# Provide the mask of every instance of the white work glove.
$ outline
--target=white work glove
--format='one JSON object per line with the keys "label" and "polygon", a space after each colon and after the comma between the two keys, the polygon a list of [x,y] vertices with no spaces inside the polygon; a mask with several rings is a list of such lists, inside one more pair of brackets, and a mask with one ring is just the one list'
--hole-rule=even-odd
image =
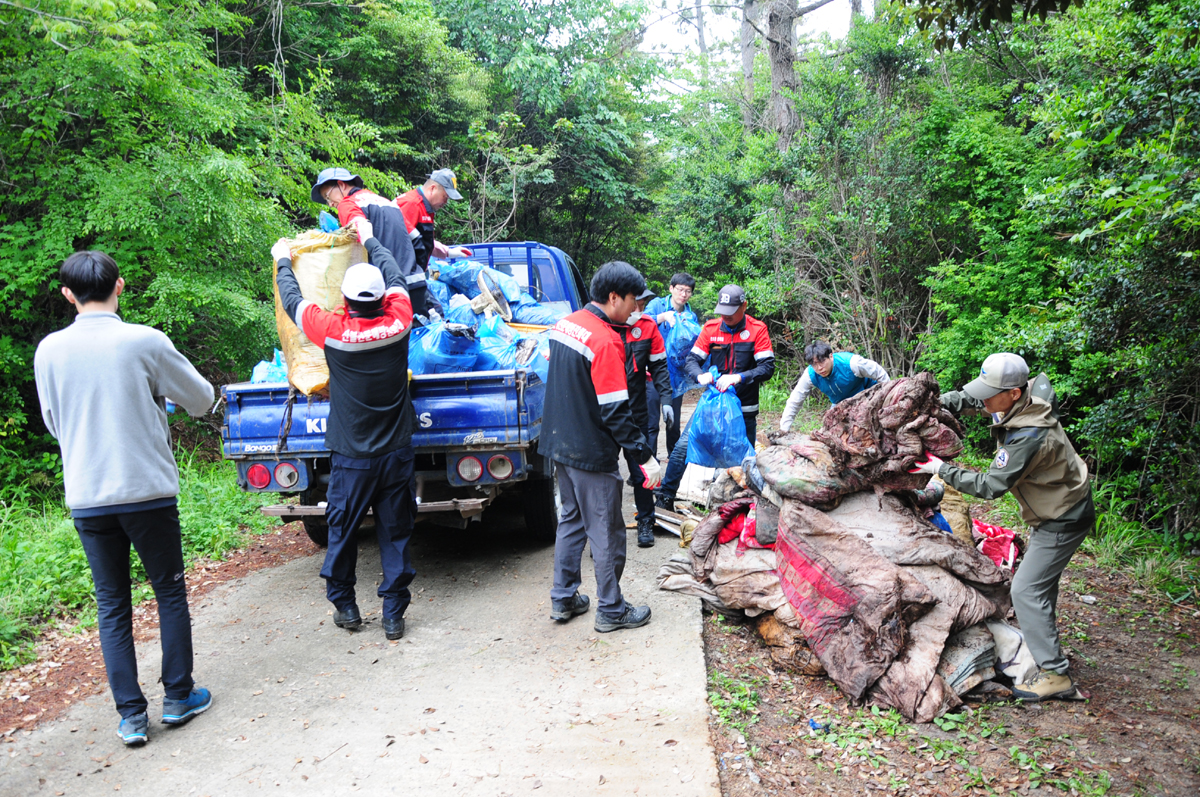
{"label": "white work glove", "polygon": [[449,257],[450,250],[445,244],[435,239],[433,243],[431,255],[433,258],[445,259]]}
{"label": "white work glove", "polygon": [[468,258],[474,256],[470,249],[463,247],[452,247],[448,249],[449,256],[459,258]]}
{"label": "white work glove", "polygon": [[639,466],[644,478],[643,487],[650,489],[654,489],[660,486],[662,479],[662,467],[653,455],[647,461]]}
{"label": "white work glove", "polygon": [[702,372],[697,379],[698,384],[701,386],[707,386],[713,382],[713,377],[711,373],[707,372]]}
{"label": "white work glove", "polygon": [[908,470],[909,473],[923,473],[933,475],[937,475],[942,465],[944,464],[942,460],[931,454],[926,453],[927,459],[923,462],[914,462],[914,467]]}
{"label": "white work glove", "polygon": [[742,380],[741,374],[724,374],[717,381],[717,387],[719,391],[724,392],[733,386],[740,384]]}
{"label": "white work glove", "polygon": [[662,407],[662,416],[665,423],[669,427],[674,425],[674,411],[673,406],[665,403]]}
{"label": "white work glove", "polygon": [[271,248],[271,253],[274,260],[277,263],[282,260],[291,258],[290,244],[288,239],[284,238],[280,238]]}
{"label": "white work glove", "polygon": [[665,311],[657,315],[656,320],[657,324],[667,323],[671,328],[675,325],[677,318],[675,311]]}
{"label": "white work glove", "polygon": [[359,243],[365,244],[365,242],[374,236],[373,230],[373,226],[367,218],[363,217],[357,217],[350,222],[357,232]]}

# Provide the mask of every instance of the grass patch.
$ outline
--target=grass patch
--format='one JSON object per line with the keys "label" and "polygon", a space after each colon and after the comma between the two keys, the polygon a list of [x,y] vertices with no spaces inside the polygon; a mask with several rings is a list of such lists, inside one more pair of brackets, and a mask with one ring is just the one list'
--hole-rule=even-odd
{"label": "grass patch", "polygon": [[[36,500],[23,497],[0,502],[0,671],[9,669],[34,659],[33,641],[43,626],[64,618],[94,620],[96,610],[90,570],[69,513],[62,501]],[[276,522],[263,516],[256,510],[276,496],[249,495],[237,488],[236,467],[230,462],[199,463],[191,453],[178,453],[180,473],[179,507],[185,559],[221,558],[225,553],[244,544],[247,533],[263,533]],[[131,570],[135,583],[135,603],[153,596],[139,558],[131,553]]]}

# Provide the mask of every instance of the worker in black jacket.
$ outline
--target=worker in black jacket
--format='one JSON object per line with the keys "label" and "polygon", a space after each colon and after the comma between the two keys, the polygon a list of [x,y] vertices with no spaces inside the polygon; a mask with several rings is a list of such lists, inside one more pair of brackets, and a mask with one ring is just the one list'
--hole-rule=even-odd
{"label": "worker in black jacket", "polygon": [[341,313],[330,312],[303,298],[291,265],[288,239],[282,239],[271,249],[277,265],[276,281],[283,309],[311,341],[324,351],[329,370],[330,405],[325,442],[331,453],[331,472],[327,493],[328,547],[320,575],[327,581],[327,597],[334,606],[334,624],[353,631],[362,625],[362,618],[355,596],[357,549],[354,536],[367,511],[373,507],[383,573],[377,592],[383,600],[383,629],[387,639],[401,639],[405,627],[404,614],[411,600],[409,586],[415,576],[408,545],[417,509],[412,441],[415,417],[408,386],[408,338],[414,314],[403,276],[390,251],[377,239],[367,218],[352,221],[374,265],[360,262],[347,269],[341,288],[346,303]]}
{"label": "worker in black jacket", "polygon": [[[761,384],[770,379],[775,370],[772,342],[765,324],[747,313],[748,304],[744,290],[737,285],[726,285],[720,291],[718,304],[714,310],[717,317],[704,324],[685,365],[685,371],[703,387],[714,382],[713,376],[701,367],[706,358],[719,374],[715,384],[719,391],[734,389],[741,403],[748,441],[752,447],[755,443],[759,388]],[[688,435],[685,431],[671,452],[657,503],[670,510],[687,465]]]}
{"label": "worker in black jacket", "polygon": [[624,325],[636,308],[636,297],[645,290],[645,279],[629,264],[617,261],[603,265],[590,282],[591,303],[559,321],[550,332],[550,358],[540,442],[541,454],[553,462],[562,504],[557,532],[551,618],[562,622],[588,611],[590,600],[579,592],[584,544],[591,543],[598,594],[598,609],[594,628],[599,632],[643,626],[650,620],[650,607],[627,604],[619,586],[626,558],[625,526],[621,511],[622,482],[617,454],[622,450],[632,456],[646,488],[654,489],[662,472],[630,407],[624,341],[614,327]]}
{"label": "worker in black jacket", "polygon": [[[626,325],[613,325],[624,340],[626,355],[626,369],[630,403],[636,424],[645,431],[649,440],[652,425],[657,426],[658,420],[657,413],[652,419],[649,411],[648,390],[653,378],[653,386],[663,395],[671,389],[666,357],[665,343],[653,317],[644,314],[645,306],[655,294],[647,288],[637,299],[638,310],[630,316]],[[655,517],[654,492],[642,486],[643,481],[634,458],[626,451],[625,456],[630,472],[629,484],[634,490],[639,547],[652,547],[655,542],[654,531]],[[669,405],[665,409],[672,411]]]}

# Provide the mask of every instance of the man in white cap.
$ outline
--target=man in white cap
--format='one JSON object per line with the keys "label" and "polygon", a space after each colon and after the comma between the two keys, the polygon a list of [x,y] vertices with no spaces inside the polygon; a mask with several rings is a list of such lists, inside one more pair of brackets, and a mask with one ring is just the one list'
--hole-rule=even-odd
{"label": "man in white cap", "polygon": [[431,174],[423,185],[396,197],[395,201],[405,219],[407,231],[415,253],[417,266],[426,271],[431,256],[445,257],[449,255],[471,257],[470,250],[459,247],[449,249],[435,239],[435,214],[451,200],[458,201],[464,199],[457,189],[457,181],[453,171],[449,169],[438,169]]}
{"label": "man in white cap", "polygon": [[992,416],[991,432],[999,448],[989,470],[980,474],[945,463],[931,455],[911,471],[939,475],[947,485],[967,494],[990,500],[1010,491],[1020,504],[1023,520],[1031,526],[1029,544],[1011,585],[1013,605],[1026,640],[1040,671],[1029,683],[1014,686],[1014,694],[1024,701],[1074,697],[1076,688],[1068,673],[1069,663],[1060,646],[1055,615],[1060,575],[1095,523],[1096,517],[1086,464],[1077,454],[1058,420],[1053,389],[1043,373],[1030,382],[1028,366],[1022,356],[999,352],[985,359],[979,376],[960,391],[942,394],[941,403],[956,414],[964,411],[985,412]]}
{"label": "man in white cap", "polygon": [[325,442],[331,452],[331,472],[327,493],[328,547],[321,574],[327,583],[327,597],[335,608],[334,623],[351,631],[361,626],[362,618],[355,596],[357,549],[354,535],[369,508],[373,507],[383,571],[377,594],[383,599],[383,629],[388,640],[404,636],[404,614],[411,600],[409,587],[415,575],[408,546],[416,511],[412,440],[415,418],[408,387],[408,336],[414,314],[402,275],[390,252],[375,236],[370,222],[360,217],[352,222],[375,265],[361,262],[347,269],[341,288],[345,301],[344,313],[329,312],[303,297],[292,269],[288,239],[282,239],[271,249],[277,265],[276,283],[285,312],[315,345],[324,350],[329,370],[329,406]]}

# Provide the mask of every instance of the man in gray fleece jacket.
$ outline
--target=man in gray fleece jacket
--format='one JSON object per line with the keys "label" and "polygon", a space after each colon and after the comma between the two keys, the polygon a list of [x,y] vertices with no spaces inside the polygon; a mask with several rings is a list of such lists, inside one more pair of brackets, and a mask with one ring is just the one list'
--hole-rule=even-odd
{"label": "man in gray fleece jacket", "polygon": [[132,543],[145,567],[157,599],[162,645],[163,723],[182,724],[211,706],[212,694],[194,686],[192,641],[177,502],[178,472],[173,456],[165,403],[169,399],[195,416],[203,415],[213,402],[214,390],[162,332],[145,326],[124,323],[117,314],[118,298],[125,287],[114,260],[100,251],[73,253],[61,266],[62,293],[79,311],[73,324],[42,339],[34,358],[36,384],[46,427],[61,445],[67,502],[91,568],[96,590],[99,631],[109,683],[121,718],[117,733],[127,745],[147,741],[147,701],[139,686],[133,638],[129,550]]}

